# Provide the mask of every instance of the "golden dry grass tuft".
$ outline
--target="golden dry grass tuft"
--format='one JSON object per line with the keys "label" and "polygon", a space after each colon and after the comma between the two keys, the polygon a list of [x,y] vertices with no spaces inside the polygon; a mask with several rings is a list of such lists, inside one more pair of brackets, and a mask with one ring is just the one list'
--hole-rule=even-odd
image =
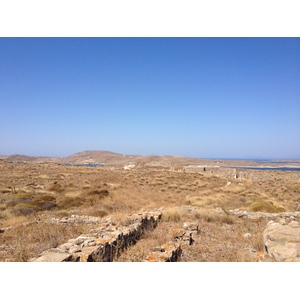
{"label": "golden dry grass tuft", "polygon": [[68,239],[72,237],[76,237],[82,233],[82,228],[78,226],[70,224],[68,226],[60,224],[59,225],[49,224],[34,223],[27,226],[19,226],[4,232],[1,237],[2,240],[10,240],[10,244],[2,243],[4,251],[0,252],[0,257],[1,261],[25,262],[47,249],[55,247],[63,243]]}
{"label": "golden dry grass tuft", "polygon": [[259,199],[252,202],[251,207],[252,211],[257,212],[263,212],[276,213],[285,212],[285,210],[283,207],[274,205],[272,201],[266,201]]}

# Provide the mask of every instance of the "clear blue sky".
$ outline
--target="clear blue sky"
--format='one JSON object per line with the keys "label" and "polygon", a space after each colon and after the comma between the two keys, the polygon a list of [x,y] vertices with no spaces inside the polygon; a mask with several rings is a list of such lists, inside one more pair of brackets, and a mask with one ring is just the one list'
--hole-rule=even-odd
{"label": "clear blue sky", "polygon": [[140,154],[177,155],[204,158],[273,158],[300,159],[300,38],[294,38],[130,38],[87,38],[0,38],[0,154],[8,155],[17,153],[26,155],[67,156],[83,150],[106,150],[126,154]]}

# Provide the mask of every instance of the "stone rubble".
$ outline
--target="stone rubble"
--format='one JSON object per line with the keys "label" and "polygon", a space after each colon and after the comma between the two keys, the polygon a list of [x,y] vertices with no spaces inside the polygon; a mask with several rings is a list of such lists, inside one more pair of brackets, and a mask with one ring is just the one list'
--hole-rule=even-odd
{"label": "stone rubble", "polygon": [[[61,262],[65,261],[82,262],[112,262],[114,258],[126,249],[134,244],[142,237],[144,232],[155,228],[162,217],[163,207],[153,211],[130,215],[126,221],[127,227],[114,222],[110,217],[103,218],[88,216],[73,215],[69,218],[65,217],[60,219],[56,218],[51,218],[46,221],[52,224],[65,223],[81,223],[93,225],[93,228],[86,234],[70,240],[56,248],[52,248],[45,251],[30,261],[35,262]],[[262,218],[267,218],[272,219],[263,233],[263,239],[265,247],[264,252],[257,253],[258,261],[300,261],[300,225],[296,220],[300,215],[300,211],[276,213],[258,212],[250,212],[239,209],[228,210],[229,214],[242,218],[253,220],[258,220]],[[153,249],[149,254],[145,261],[150,262],[174,262],[179,260],[182,253],[182,244],[191,245],[194,243],[193,234],[199,234],[199,228],[197,223],[184,222],[182,228],[173,230],[173,240]],[[0,232],[11,229],[9,228],[1,228]],[[244,238],[249,238],[251,234],[244,234]],[[27,222],[21,225],[27,225]]]}
{"label": "stone rubble", "polygon": [[[29,261],[32,262],[108,262],[112,262],[114,258],[130,246],[135,244],[143,235],[145,231],[153,229],[156,227],[161,218],[162,214],[160,210],[155,210],[157,211],[146,212],[129,216],[127,222],[130,225],[124,226],[112,222],[110,218],[107,218],[101,221],[101,218],[73,216],[70,218],[63,218],[58,222],[74,222],[78,221],[87,222],[94,222],[99,223],[99,227],[93,229],[89,233],[70,240],[56,248],[49,249],[43,252],[37,257]],[[53,223],[59,221],[53,219]]]}
{"label": "stone rubble", "polygon": [[177,243],[173,241],[172,242],[168,242],[164,244],[160,247],[157,247],[153,248],[153,251],[149,253],[145,261],[146,262],[177,262],[179,259],[182,253],[182,249],[180,243]]}
{"label": "stone rubble", "polygon": [[290,212],[275,213],[259,212],[249,212],[245,210],[235,209],[227,211],[230,213],[230,214],[247,219],[257,220],[262,218],[277,219],[284,219],[282,218],[289,219],[295,219],[300,216],[300,211]]}
{"label": "stone rubble", "polygon": [[199,227],[197,223],[185,222],[181,229],[175,229],[173,232],[173,241],[168,242],[159,247],[155,247],[152,252],[149,253],[145,261],[148,262],[177,262],[182,254],[182,243],[190,245],[194,244],[193,234],[199,234]]}
{"label": "stone rubble", "polygon": [[[90,216],[84,216],[76,215],[72,215],[70,218],[66,217],[60,218],[62,219],[56,218],[50,218],[52,219],[48,220],[48,223],[54,224],[63,223],[76,223],[93,224],[97,224],[103,222],[103,218],[96,217]],[[110,220],[108,217],[107,220]]]}

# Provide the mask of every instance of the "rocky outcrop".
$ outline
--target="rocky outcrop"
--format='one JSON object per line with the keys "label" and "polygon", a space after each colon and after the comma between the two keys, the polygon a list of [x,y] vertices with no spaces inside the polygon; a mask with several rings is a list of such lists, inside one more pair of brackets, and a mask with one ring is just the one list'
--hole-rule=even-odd
{"label": "rocky outcrop", "polygon": [[267,226],[263,233],[263,240],[265,248],[265,255],[263,255],[262,260],[267,260],[267,259],[279,262],[289,262],[293,261],[300,262],[300,224],[296,221],[292,221],[288,223],[284,220],[281,220],[281,222],[270,221]]}
{"label": "rocky outcrop", "polygon": [[[130,246],[135,244],[143,235],[148,230],[155,228],[160,220],[162,215],[161,211],[157,210],[157,211],[146,212],[129,216],[126,222],[130,225],[125,226],[115,223],[110,219],[108,218],[100,222],[98,227],[92,230],[87,234],[79,236],[75,239],[71,239],[67,242],[57,247],[45,251],[37,257],[29,261],[34,262],[63,262],[67,261],[76,262],[112,262],[114,258]],[[85,222],[89,221],[93,223],[98,223],[100,219],[91,217],[86,217],[77,218],[73,216],[72,218],[64,218],[62,222],[75,222],[76,219]],[[58,220],[53,220],[51,221],[55,222]]]}

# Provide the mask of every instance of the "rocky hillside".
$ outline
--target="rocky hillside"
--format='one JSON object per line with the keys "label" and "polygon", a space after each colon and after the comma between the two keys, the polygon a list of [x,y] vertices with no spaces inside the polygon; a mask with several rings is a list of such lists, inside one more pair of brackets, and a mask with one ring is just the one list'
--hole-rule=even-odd
{"label": "rocky hillside", "polygon": [[200,159],[177,156],[170,156],[148,155],[143,156],[141,155],[126,155],[112,152],[108,151],[96,150],[89,150],[85,151],[79,152],[69,156],[60,158],[56,157],[44,157],[38,156],[38,157],[16,154],[8,156],[3,156],[3,160],[10,162],[19,162],[42,163],[46,163],[51,162],[63,164],[94,164],[117,165],[121,164],[124,165],[132,163],[132,164],[151,167],[166,167],[177,166],[181,167],[188,164],[200,164],[204,162],[204,160]]}
{"label": "rocky hillside", "polygon": [[22,162],[41,163],[50,162],[57,163],[55,162],[59,163],[61,160],[60,158],[50,157],[43,157],[39,156],[35,157],[36,156],[30,156],[18,154],[13,154],[15,155],[5,156],[4,159],[5,161],[10,162]]}
{"label": "rocky hillside", "polygon": [[53,163],[74,165],[81,164],[99,164],[121,166],[119,165],[125,166],[130,165],[135,167],[158,168],[182,169],[183,167],[188,168],[210,166],[210,167],[247,166],[260,167],[272,165],[272,167],[299,167],[300,163],[299,161],[283,161],[268,163],[268,162],[234,160],[218,160],[210,159],[212,160],[179,156],[161,155],[127,155],[109,151],[97,150],[87,150],[85,151],[79,152],[66,157],[26,156],[27,155],[16,154],[8,156],[0,155],[0,159],[10,162],[42,163]]}
{"label": "rocky hillside", "polygon": [[96,150],[89,150],[85,151],[79,152],[62,159],[63,164],[64,163],[77,164],[89,164],[87,163],[96,164],[115,164],[124,163],[128,162],[128,160],[138,156],[135,156],[125,155],[108,151]]}

